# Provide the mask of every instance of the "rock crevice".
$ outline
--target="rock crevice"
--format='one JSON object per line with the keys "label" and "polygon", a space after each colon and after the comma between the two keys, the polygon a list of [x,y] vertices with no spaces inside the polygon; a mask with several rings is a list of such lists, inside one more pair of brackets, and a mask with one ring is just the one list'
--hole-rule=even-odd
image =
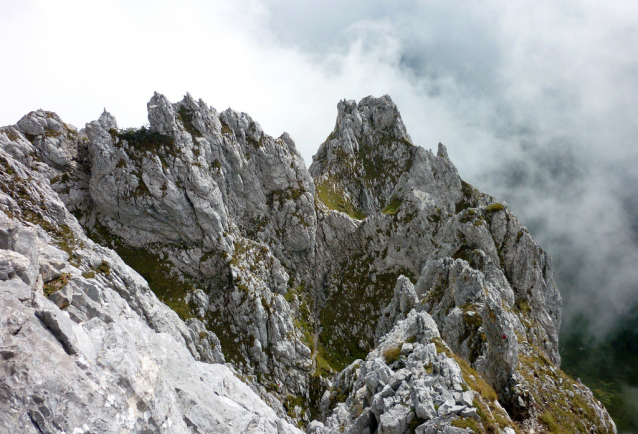
{"label": "rock crevice", "polygon": [[435,153],[414,145],[390,96],[339,102],[336,125],[307,168],[290,134],[271,138],[251,116],[231,109],[220,112],[188,94],[177,104],[156,92],[148,103],[149,127],[122,130],[108,111],[81,130],[64,123],[55,113],[39,110],[25,115],[16,125],[0,128],[0,365],[2,374],[0,430],[11,432],[262,432],[293,433],[301,426],[313,433],[384,433],[537,432],[551,425],[584,432],[616,432],[609,415],[589,390],[560,371],[558,336],[562,298],[554,282],[551,260],[504,204],[464,182],[441,143]]}

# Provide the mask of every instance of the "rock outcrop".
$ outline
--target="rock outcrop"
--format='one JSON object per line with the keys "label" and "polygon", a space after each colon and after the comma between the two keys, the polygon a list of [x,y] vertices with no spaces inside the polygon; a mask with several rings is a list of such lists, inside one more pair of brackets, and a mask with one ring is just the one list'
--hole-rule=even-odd
{"label": "rock outcrop", "polygon": [[[558,424],[566,424],[572,432],[615,432],[615,425],[600,402],[595,399],[591,391],[559,370],[535,347],[521,340],[513,344],[503,334],[495,337],[506,341],[500,347],[492,348],[491,340],[484,338],[490,352],[482,363],[471,363],[464,351],[455,352],[451,343],[468,342],[457,335],[472,336],[472,327],[484,328],[486,335],[502,333],[509,324],[507,318],[496,316],[483,322],[476,312],[468,309],[462,315],[467,327],[444,322],[441,330],[428,311],[430,307],[427,302],[420,302],[414,285],[406,277],[401,276],[394,291],[394,296],[382,315],[377,329],[381,337],[375,349],[368,354],[365,360],[357,360],[340,372],[321,400],[324,422],[313,421],[307,431],[315,434],[358,433],[464,433],[468,427],[473,432],[538,432],[546,429],[555,430]],[[447,337],[439,330],[456,335]],[[486,309],[495,309],[488,301]],[[487,310],[489,318],[493,311]],[[508,396],[505,387],[510,387]]]}
{"label": "rock outcrop", "polygon": [[10,433],[86,433],[141,432],[175,433],[214,432],[294,433],[301,431],[283,420],[225,364],[219,340],[196,319],[184,323],[174,311],[158,300],[144,279],[110,249],[97,245],[85,236],[77,221],[65,208],[43,173],[30,169],[1,149],[0,194],[0,308],[0,431]]}
{"label": "rock outcrop", "polygon": [[0,427],[33,432],[296,432],[295,423],[314,433],[400,433],[521,432],[566,427],[581,432],[615,432],[614,423],[589,390],[560,371],[559,340],[561,297],[554,283],[551,260],[505,205],[463,182],[441,143],[436,154],[414,145],[389,96],[339,102],[337,124],[307,170],[291,136],[269,137],[250,116],[229,109],[221,113],[188,95],[175,105],[157,92],[148,104],[149,126],[120,130],[114,117],[106,111],[79,131],[49,111],[30,112],[15,125],[0,129],[0,209],[0,343],[2,379]]}

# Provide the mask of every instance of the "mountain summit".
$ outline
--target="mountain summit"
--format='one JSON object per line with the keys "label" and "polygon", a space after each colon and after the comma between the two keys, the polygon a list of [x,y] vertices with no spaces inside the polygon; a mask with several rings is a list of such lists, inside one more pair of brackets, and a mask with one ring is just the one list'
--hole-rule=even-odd
{"label": "mountain summit", "polygon": [[64,123],[55,113],[39,110],[25,115],[16,125],[0,128],[0,273],[0,430],[18,433],[211,433],[215,432],[316,433],[432,433],[617,432],[614,423],[590,390],[561,371],[558,341],[562,300],[554,282],[551,260],[503,203],[465,183],[440,143],[436,154],[414,145],[390,96],[339,102],[336,126],[307,168],[290,135],[268,136],[251,116],[230,109],[220,112],[189,95],[175,104],[156,92],[148,104],[149,128],[119,129],[115,117],[107,112],[81,130]]}

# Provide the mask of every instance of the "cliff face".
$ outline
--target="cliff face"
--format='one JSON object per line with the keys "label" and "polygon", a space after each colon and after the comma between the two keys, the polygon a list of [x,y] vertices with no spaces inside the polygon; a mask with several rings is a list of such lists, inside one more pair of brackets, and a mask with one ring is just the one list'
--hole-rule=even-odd
{"label": "cliff face", "polygon": [[115,118],[106,112],[79,132],[50,111],[31,112],[14,125],[0,129],[0,209],[0,310],[0,368],[3,372],[0,427],[16,432],[297,432],[290,422],[317,433],[486,432],[525,432],[529,430],[616,432],[614,424],[590,391],[561,372],[558,350],[561,298],[553,280],[551,260],[504,205],[462,181],[442,144],[436,155],[413,144],[390,97],[339,102],[336,126],[307,169],[289,134],[271,138],[247,115],[229,109],[221,113],[188,95],[176,105],[156,93],[148,104],[149,128],[119,130]]}

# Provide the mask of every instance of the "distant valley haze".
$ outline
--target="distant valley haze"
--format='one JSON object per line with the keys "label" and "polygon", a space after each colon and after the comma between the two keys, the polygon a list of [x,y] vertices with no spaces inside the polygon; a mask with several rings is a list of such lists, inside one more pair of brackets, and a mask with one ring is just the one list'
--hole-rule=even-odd
{"label": "distant valley haze", "polygon": [[[288,131],[309,167],[313,156],[334,127],[337,101],[389,94],[396,104],[414,144],[433,150],[442,141],[464,181],[506,203],[553,259],[557,284],[563,298],[562,340],[567,345],[563,369],[587,382],[610,400],[613,394],[624,432],[638,432],[638,374],[625,366],[638,355],[634,339],[638,337],[638,155],[638,3],[627,1],[606,2],[550,1],[523,2],[487,1],[397,1],[303,2],[290,0],[180,1],[1,0],[0,5],[0,47],[2,54],[0,125],[15,124],[24,114],[41,108],[55,112],[66,122],[81,128],[107,110],[117,118],[120,127],[138,127],[147,123],[146,104],[157,90],[176,102],[187,92],[221,111],[229,107],[250,114],[272,137]],[[580,351],[584,332],[608,359],[583,361],[591,351]],[[606,363],[623,376],[601,379],[594,374]]]}

